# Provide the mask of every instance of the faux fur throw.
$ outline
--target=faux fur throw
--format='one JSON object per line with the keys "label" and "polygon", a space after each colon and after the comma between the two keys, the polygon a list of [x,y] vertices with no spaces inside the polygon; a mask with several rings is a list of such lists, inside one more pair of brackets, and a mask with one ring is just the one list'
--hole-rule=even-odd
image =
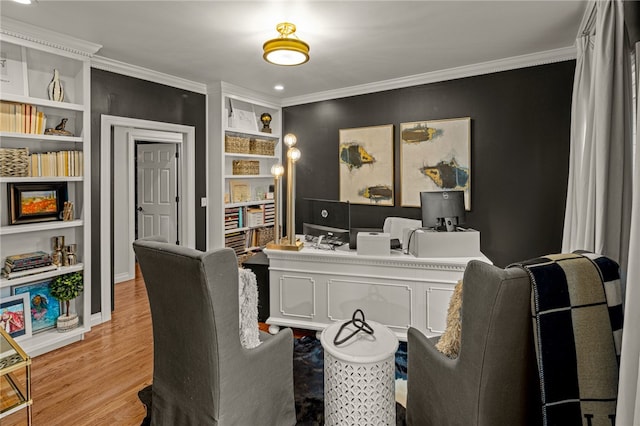
{"label": "faux fur throw", "polygon": [[462,279],[456,285],[449,304],[447,315],[446,326],[445,331],[437,342],[435,346],[438,350],[450,358],[457,358],[460,349],[461,331],[461,317],[462,295]]}
{"label": "faux fur throw", "polygon": [[515,265],[524,268],[530,277],[532,285],[532,310],[535,344],[541,388],[543,425],[613,425],[615,420],[619,365],[619,359],[623,317],[618,265],[610,259],[589,252],[546,256]]}
{"label": "faux fur throw", "polygon": [[239,306],[240,316],[239,320],[240,330],[240,339],[243,347],[249,349],[254,348],[260,345],[258,321],[258,294],[256,276],[251,270],[239,268]]}

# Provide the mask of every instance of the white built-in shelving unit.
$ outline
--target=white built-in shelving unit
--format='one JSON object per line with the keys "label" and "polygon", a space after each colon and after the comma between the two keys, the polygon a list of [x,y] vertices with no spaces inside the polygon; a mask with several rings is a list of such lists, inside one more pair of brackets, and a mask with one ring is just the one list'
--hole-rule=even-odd
{"label": "white built-in shelving unit", "polygon": [[[0,259],[3,267],[7,256],[38,251],[53,252],[52,238],[56,236],[65,236],[65,245],[76,244],[78,264],[70,266],[63,266],[56,270],[10,279],[0,277],[0,300],[13,295],[17,286],[27,285],[49,280],[55,276],[77,271],[82,271],[84,279],[84,292],[75,299],[73,308],[81,320],[77,329],[59,333],[56,328],[43,330],[21,338],[18,342],[30,356],[38,355],[82,339],[91,327],[91,295],[90,268],[91,216],[90,211],[91,187],[89,178],[91,174],[90,113],[90,58],[101,46],[70,38],[67,44],[58,37],[49,37],[45,31],[3,18],[3,27],[0,31],[0,50],[11,69],[8,77],[14,80],[0,84],[0,100],[5,103],[27,104],[45,113],[47,128],[55,127],[63,118],[68,119],[65,128],[74,136],[37,134],[6,131],[0,133],[0,148],[28,148],[30,153],[39,153],[68,150],[81,152],[83,163],[83,176],[27,177],[3,176],[0,180]],[[33,183],[44,184],[50,182],[65,183],[68,200],[74,203],[74,219],[69,221],[56,220],[45,222],[11,224],[8,209],[8,188],[13,185],[21,185]],[[65,94],[62,102],[48,99],[47,87],[52,78],[54,68],[58,70]],[[16,78],[22,79],[23,85],[15,86]]]}
{"label": "white built-in shelving unit", "polygon": [[[281,163],[282,117],[281,108],[277,101],[226,83],[222,82],[208,88],[209,102],[209,192],[210,202],[209,206],[208,241],[208,248],[233,246],[239,256],[257,248],[255,234],[272,230],[274,224],[268,211],[274,211],[274,200],[265,198],[270,186],[275,182],[270,170],[274,164]],[[262,155],[251,152],[247,153],[230,152],[225,147],[225,139],[230,135],[250,139],[254,138],[273,141],[275,145],[273,155]],[[233,162],[238,160],[255,161],[259,162],[259,169],[256,174],[233,174]],[[247,185],[250,199],[235,203],[232,197],[231,185],[237,183]],[[261,224],[255,225],[248,221],[248,214],[252,211],[267,211],[266,219]],[[263,132],[260,117],[264,113],[269,113],[272,118],[270,125],[271,133]],[[239,122],[233,114],[241,111],[247,116],[251,116],[254,123],[250,121]],[[232,215],[240,214],[241,218],[235,226]],[[245,243],[241,248],[237,243],[244,238]]]}

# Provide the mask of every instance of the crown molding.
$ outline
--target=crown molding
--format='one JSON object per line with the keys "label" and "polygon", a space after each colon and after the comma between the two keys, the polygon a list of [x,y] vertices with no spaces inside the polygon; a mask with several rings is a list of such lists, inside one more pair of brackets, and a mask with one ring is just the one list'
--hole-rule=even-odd
{"label": "crown molding", "polygon": [[256,104],[262,104],[262,106],[276,108],[281,107],[282,100],[276,97],[271,96],[242,87],[224,81],[220,81],[215,84],[208,86],[217,92],[223,92],[228,96],[232,98],[236,98],[239,100],[244,100]]}
{"label": "crown molding", "polygon": [[196,82],[179,77],[159,72],[149,69],[130,64],[104,57],[95,55],[91,60],[91,67],[106,71],[125,75],[169,86],[202,94],[207,94],[207,87],[205,84]]}
{"label": "crown molding", "polygon": [[70,36],[24,23],[7,17],[3,17],[0,32],[3,40],[7,41],[16,40],[33,47],[46,47],[63,51],[73,55],[80,56],[84,58],[91,57],[102,48],[102,45],[75,38]]}
{"label": "crown molding", "polygon": [[570,60],[576,58],[576,50],[575,46],[568,47],[481,63],[453,68],[372,83],[370,83],[295,97],[282,98],[282,106],[284,107],[366,94],[395,89],[408,87],[492,73]]}

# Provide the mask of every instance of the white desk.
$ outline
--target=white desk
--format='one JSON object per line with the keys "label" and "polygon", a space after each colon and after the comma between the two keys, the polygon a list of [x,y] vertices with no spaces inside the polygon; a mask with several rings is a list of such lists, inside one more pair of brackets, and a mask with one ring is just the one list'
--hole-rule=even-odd
{"label": "white desk", "polygon": [[269,259],[270,287],[270,316],[266,321],[272,333],[278,332],[279,325],[314,330],[320,330],[337,321],[349,320],[356,309],[361,308],[367,318],[385,325],[395,332],[399,339],[406,340],[407,329],[411,326],[420,330],[427,336],[439,335],[444,331],[449,300],[455,285],[462,277],[467,264],[472,258],[492,263],[486,256],[457,258],[418,258],[393,250],[389,256],[362,256],[342,245],[334,251],[322,250],[306,246],[300,251],[264,250]]}

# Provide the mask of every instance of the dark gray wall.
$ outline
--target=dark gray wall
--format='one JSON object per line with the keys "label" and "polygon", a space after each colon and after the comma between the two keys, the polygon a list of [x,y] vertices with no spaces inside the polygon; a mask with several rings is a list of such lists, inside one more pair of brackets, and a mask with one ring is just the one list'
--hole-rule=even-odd
{"label": "dark gray wall", "polygon": [[[284,131],[296,133],[302,156],[296,168],[296,195],[298,204],[303,197],[339,199],[339,170],[338,153],[339,129],[377,125],[393,124],[395,135],[395,207],[352,205],[352,226],[381,227],[386,216],[420,217],[420,208],[399,208],[399,123],[405,122],[464,117],[471,117],[471,211],[467,213],[467,224],[481,232],[481,249],[496,265],[503,266],[516,261],[560,251],[565,208],[568,168],[571,101],[575,60],[364,95],[283,108]],[[301,232],[301,216],[296,215],[297,231]]]}
{"label": "dark gray wall", "polygon": [[196,172],[195,176],[196,222],[196,248],[206,250],[206,209],[200,208],[199,199],[206,196],[206,181],[205,177],[206,161],[206,99],[205,95],[93,68],[91,72],[91,137],[92,157],[91,161],[92,171],[92,221],[93,225],[92,240],[92,313],[100,312],[100,247],[108,247],[112,244],[100,241],[100,169],[100,134],[101,114],[195,126],[195,144]]}

